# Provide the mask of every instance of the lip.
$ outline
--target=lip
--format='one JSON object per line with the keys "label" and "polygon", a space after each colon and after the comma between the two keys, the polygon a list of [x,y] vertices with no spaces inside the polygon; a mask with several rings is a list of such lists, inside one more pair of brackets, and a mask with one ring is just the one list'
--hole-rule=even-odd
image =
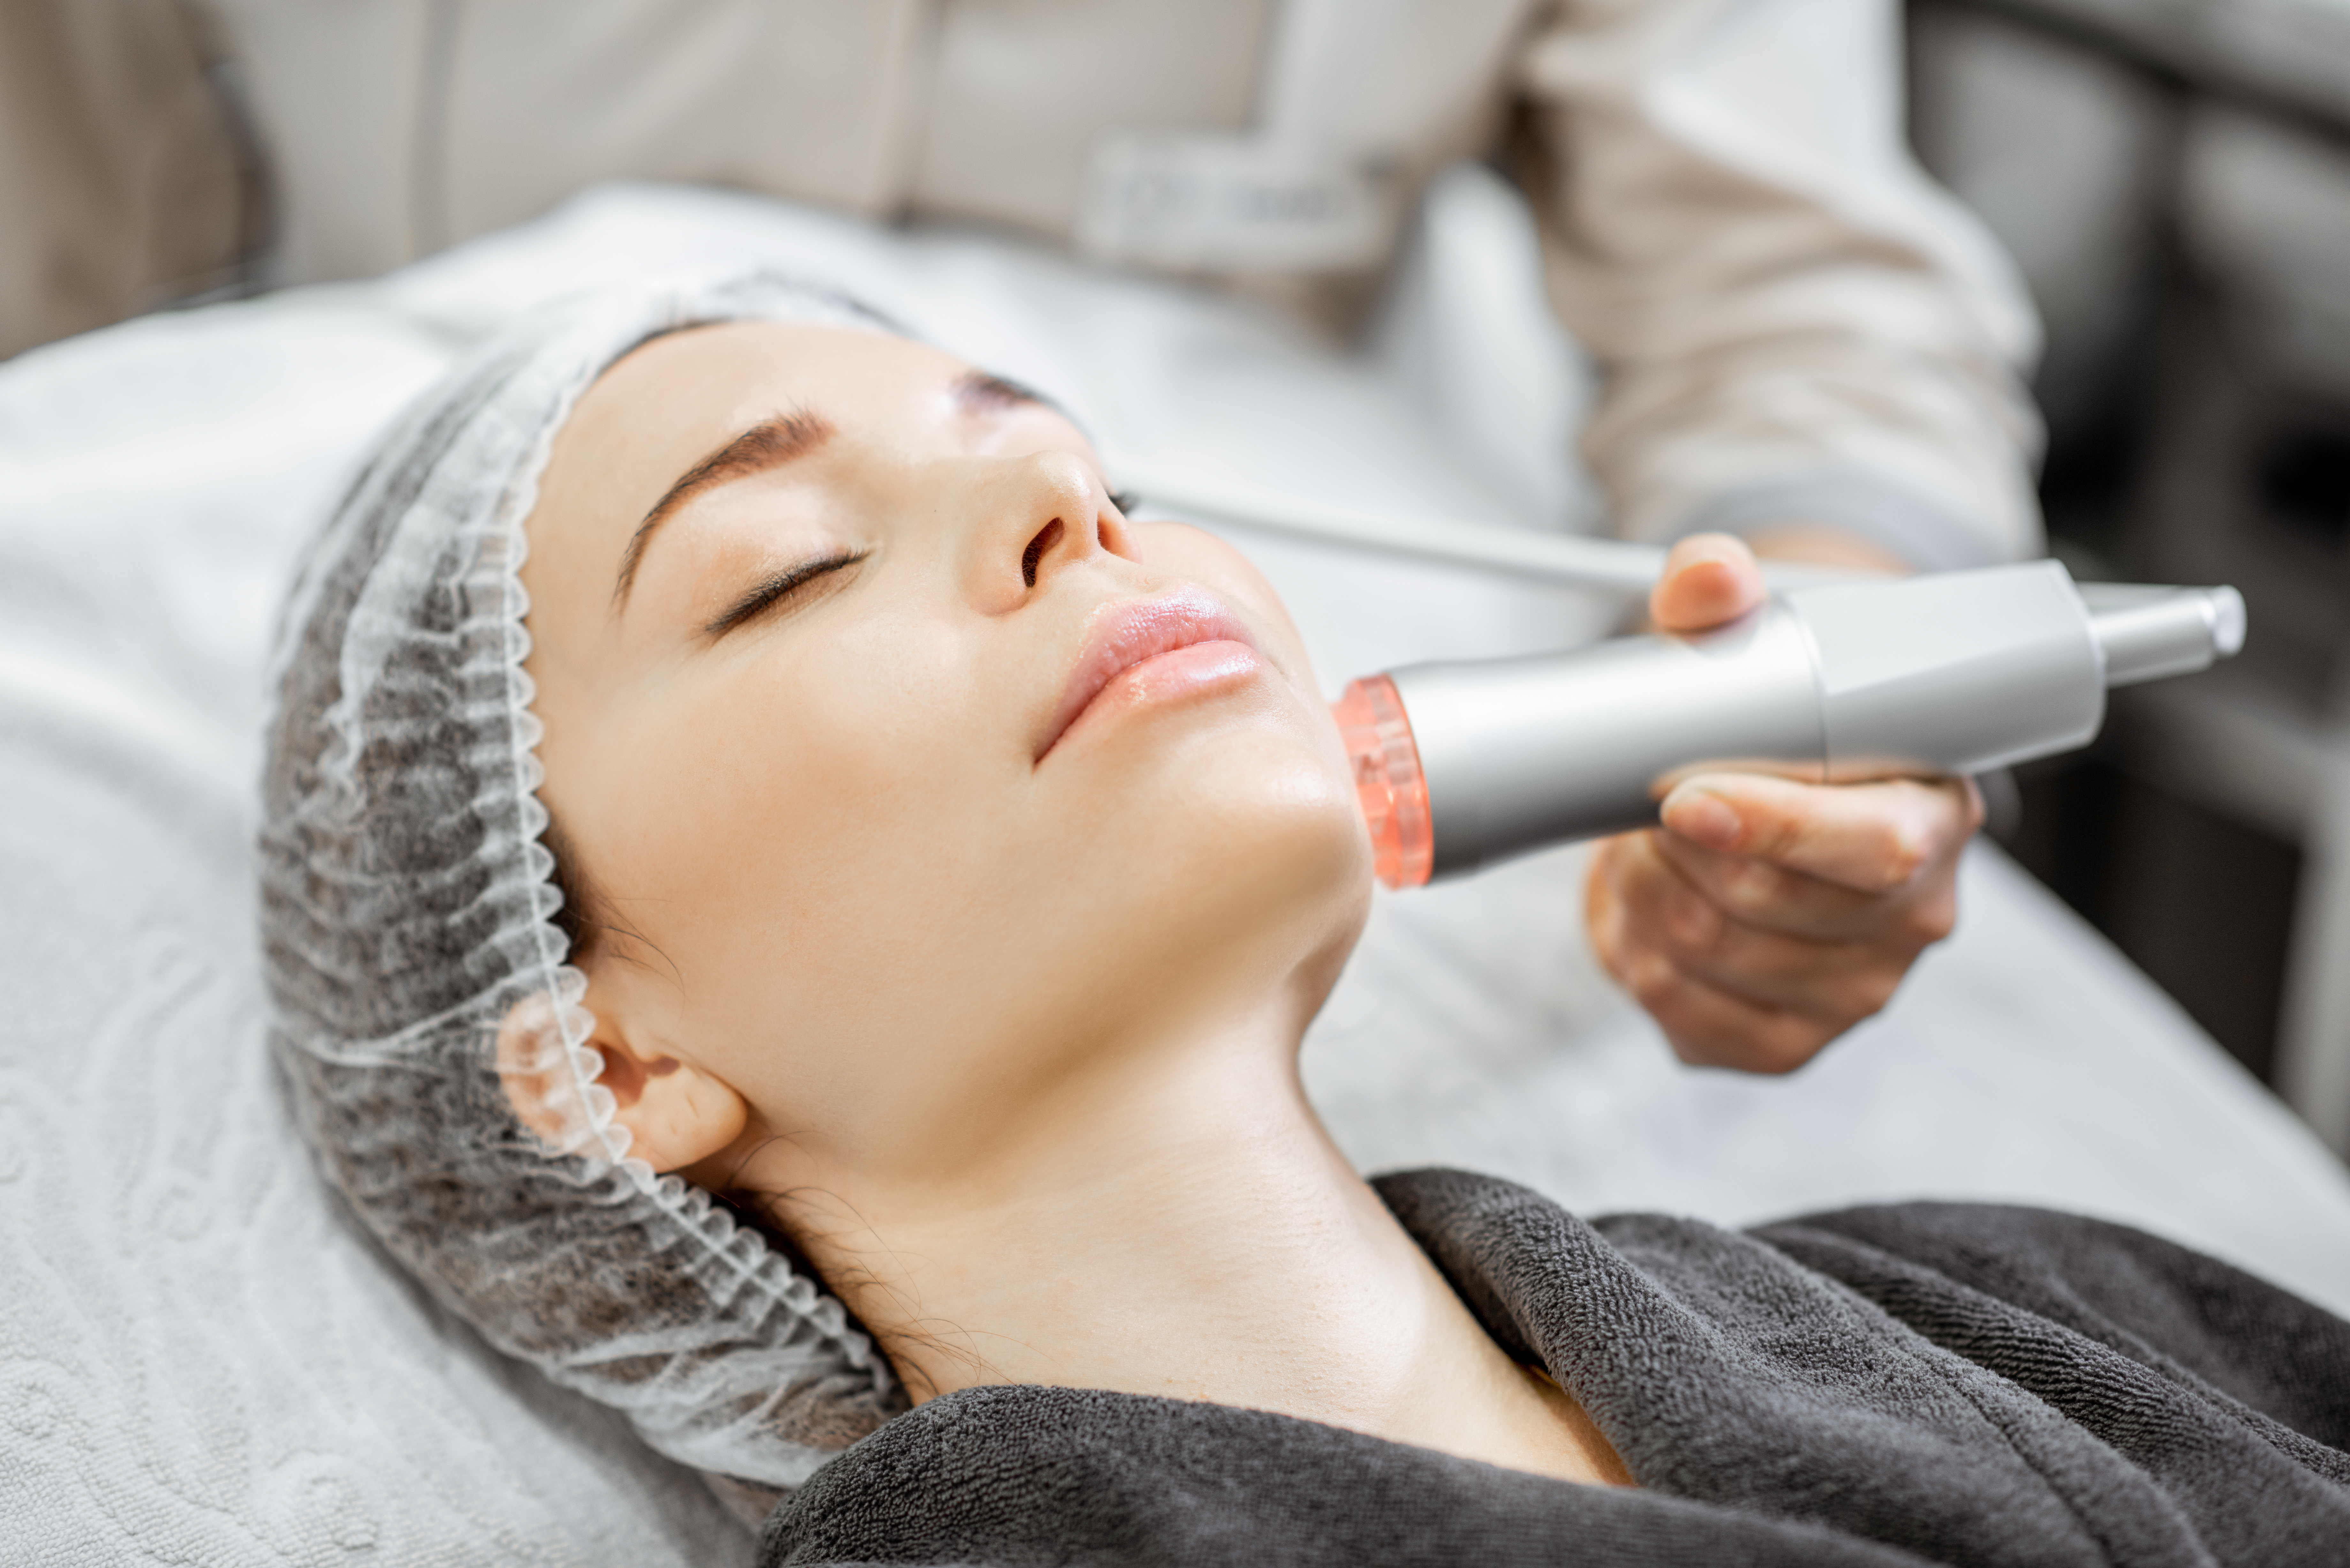
{"label": "lip", "polygon": [[[1253,673],[1263,662],[1254,639],[1244,626],[1206,590],[1190,586],[1149,598],[1113,602],[1095,613],[1052,720],[1035,755],[1040,763],[1118,678],[1153,661],[1167,660],[1170,676],[1167,691],[1143,690],[1137,682],[1126,682],[1139,701],[1220,683],[1237,674]],[[1168,658],[1196,648],[1202,652],[1180,660]],[[1205,644],[1238,645],[1211,652]]]}

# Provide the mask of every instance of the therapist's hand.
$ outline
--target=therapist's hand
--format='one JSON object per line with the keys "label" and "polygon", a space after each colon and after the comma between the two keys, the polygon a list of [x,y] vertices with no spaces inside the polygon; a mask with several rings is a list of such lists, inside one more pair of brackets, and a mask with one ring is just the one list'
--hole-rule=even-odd
{"label": "therapist's hand", "polygon": [[[1606,839],[1596,847],[1586,887],[1586,920],[1599,960],[1656,1020],[1684,1061],[1767,1073],[1790,1072],[1888,1002],[1918,955],[1954,927],[1956,860],[1982,819],[1981,797],[1968,779],[1900,780],[1813,786],[1769,776],[1725,772],[1690,775],[1662,801],[1663,827]],[[1698,535],[1677,545],[1649,601],[1653,621],[1669,629],[1692,632],[1738,618],[1762,600],[1762,572],[1745,544],[1726,535]]]}

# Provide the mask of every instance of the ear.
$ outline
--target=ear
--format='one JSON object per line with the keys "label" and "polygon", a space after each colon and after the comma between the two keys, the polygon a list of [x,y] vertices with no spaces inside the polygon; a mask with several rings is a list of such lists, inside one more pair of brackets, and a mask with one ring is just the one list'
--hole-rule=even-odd
{"label": "ear", "polygon": [[[662,1174],[695,1164],[724,1149],[741,1137],[748,1118],[748,1106],[732,1087],[702,1068],[637,1040],[624,1022],[598,1015],[598,1030],[588,1044],[604,1064],[595,1081],[612,1095],[616,1106],[614,1120],[632,1136],[629,1152]],[[535,995],[515,1005],[502,1024],[498,1040],[499,1075],[509,1102],[526,1127],[560,1147],[568,1142],[565,1118],[556,1107],[568,1101],[569,1062],[539,1044],[548,1033],[552,1011],[545,997]]]}

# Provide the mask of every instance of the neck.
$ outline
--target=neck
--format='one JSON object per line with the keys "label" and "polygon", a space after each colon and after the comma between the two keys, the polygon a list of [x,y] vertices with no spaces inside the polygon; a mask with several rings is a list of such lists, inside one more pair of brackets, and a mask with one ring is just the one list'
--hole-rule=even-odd
{"label": "neck", "polygon": [[901,1187],[847,1170],[743,1173],[745,1188],[798,1193],[784,1218],[886,1350],[918,1401],[980,1384],[1034,1384],[1100,1388],[1269,1410],[1517,1468],[1580,1480],[1624,1480],[1619,1462],[1570,1399],[1508,1359],[1328,1137],[1306,1102],[1295,1071],[1296,1028],[1276,1017],[1214,1030],[1180,1051],[1153,1050],[1104,1068],[993,1148],[985,1162]]}

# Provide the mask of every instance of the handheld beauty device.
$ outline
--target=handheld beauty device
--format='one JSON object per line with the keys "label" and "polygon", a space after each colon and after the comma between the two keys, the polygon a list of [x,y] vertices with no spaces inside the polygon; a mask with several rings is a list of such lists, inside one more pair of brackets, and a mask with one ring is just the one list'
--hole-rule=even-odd
{"label": "handheld beauty device", "polygon": [[1701,765],[1756,769],[1816,782],[1908,773],[1973,773],[2083,746],[2100,730],[2106,689],[2201,670],[2241,648],[2246,612],[2236,590],[2075,584],[2060,563],[2044,561],[1983,570],[1799,587],[1781,594],[1737,623],[1699,636],[1638,635],[1564,653],[1498,660],[1416,665],[1353,682],[1335,707],[1372,832],[1379,877],[1391,887],[1411,887],[1548,845],[1648,825],[1671,782]]}

